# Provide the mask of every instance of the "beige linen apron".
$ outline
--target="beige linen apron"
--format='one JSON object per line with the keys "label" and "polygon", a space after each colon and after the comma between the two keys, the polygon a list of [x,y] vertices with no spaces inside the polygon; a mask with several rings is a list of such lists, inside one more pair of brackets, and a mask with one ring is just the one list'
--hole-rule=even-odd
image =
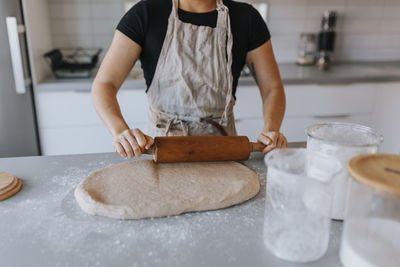
{"label": "beige linen apron", "polygon": [[232,46],[233,42],[228,9],[221,0],[217,0],[217,8],[218,14],[216,28],[204,26],[198,26],[182,22],[178,16],[178,10],[179,0],[172,0],[173,7],[168,22],[168,27],[152,83],[148,91],[149,111],[146,133],[151,136],[214,135],[236,135],[233,112],[234,100],[232,93]]}

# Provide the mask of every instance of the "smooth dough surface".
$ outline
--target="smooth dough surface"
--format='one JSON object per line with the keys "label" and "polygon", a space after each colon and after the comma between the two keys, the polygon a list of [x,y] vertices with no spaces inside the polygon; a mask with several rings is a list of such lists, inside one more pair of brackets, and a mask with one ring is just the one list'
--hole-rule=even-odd
{"label": "smooth dough surface", "polygon": [[75,197],[81,208],[89,214],[98,215],[120,219],[135,219],[176,215],[186,212],[220,209],[243,202],[253,197],[259,192],[260,186],[257,174],[246,166],[236,162],[192,163],[160,163],[156,164],[151,160],[140,160],[108,166],[91,174],[76,187]]}

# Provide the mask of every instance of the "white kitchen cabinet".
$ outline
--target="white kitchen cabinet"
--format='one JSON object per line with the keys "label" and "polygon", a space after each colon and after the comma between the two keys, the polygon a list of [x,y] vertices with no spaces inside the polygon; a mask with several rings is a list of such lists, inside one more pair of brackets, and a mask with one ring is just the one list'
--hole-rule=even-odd
{"label": "white kitchen cabinet", "polygon": [[380,152],[385,153],[391,153],[400,154],[400,87],[400,83],[398,82],[396,83],[386,83],[376,84],[377,89],[377,93],[376,100],[372,117],[372,125],[377,131],[381,132],[384,136],[384,141],[380,147]]}
{"label": "white kitchen cabinet", "polygon": [[[306,141],[305,129],[312,124],[326,122],[351,122],[371,126],[384,133],[385,141],[382,147],[382,151],[400,153],[400,144],[398,140],[400,135],[400,123],[397,117],[400,113],[398,102],[400,98],[400,83],[375,83],[362,84],[338,85],[333,86],[321,85],[292,85],[286,86],[287,110],[282,126],[282,131],[287,137],[290,142]],[[98,117],[93,107],[88,89],[84,91],[37,91],[36,100],[43,153],[47,155],[103,152],[112,151],[110,135]],[[247,87],[239,87],[237,93],[237,100],[234,110],[238,134],[247,136],[254,142],[263,128],[262,105],[260,94],[256,85]],[[141,89],[121,90],[118,97],[123,115],[131,127],[143,128],[146,120],[148,107],[145,88]]]}
{"label": "white kitchen cabinet", "polygon": [[112,143],[112,139],[105,126],[101,125],[97,125],[93,126],[86,126],[74,127],[74,126],[55,128],[45,128],[40,129],[41,145],[42,151],[44,155],[80,154],[92,153],[109,152],[113,151]]}
{"label": "white kitchen cabinet", "polygon": [[[40,91],[36,93],[36,102],[42,151],[44,155],[69,154],[105,152],[112,151],[111,142],[111,136],[96,113],[92,103],[89,90],[83,91]],[[130,126],[143,129],[146,119],[148,106],[145,89],[130,90],[121,90],[118,95],[120,106],[125,119]]]}
{"label": "white kitchen cabinet", "polygon": [[287,104],[286,117],[297,117],[301,116],[312,117],[326,117],[330,118],[335,117],[348,117],[354,114],[370,114],[372,111],[374,103],[375,91],[373,84],[359,84],[337,85],[318,85],[291,85],[285,86],[285,90],[287,98]]}
{"label": "white kitchen cabinet", "polygon": [[[52,128],[41,129],[40,133],[42,142],[42,150],[45,155],[77,154],[111,152],[115,151],[112,145],[112,139],[110,134],[104,125],[94,125],[96,126],[91,126]],[[142,124],[138,126],[139,128],[145,126]]]}
{"label": "white kitchen cabinet", "polygon": [[[235,119],[238,120],[248,119],[255,118],[262,118],[262,102],[260,93],[258,87],[254,86],[245,86],[247,87],[238,86],[236,93],[236,103],[234,107]],[[260,126],[263,127],[263,125]]]}
{"label": "white kitchen cabinet", "polygon": [[306,141],[307,137],[306,132],[306,128],[311,125],[318,123],[341,122],[347,122],[356,123],[368,126],[371,124],[371,114],[354,114],[348,116],[328,117],[322,118],[324,117],[285,117],[285,118],[282,124],[281,130],[285,135],[290,142],[299,142]]}
{"label": "white kitchen cabinet", "polygon": [[239,135],[246,136],[252,141],[254,142],[256,141],[258,136],[261,132],[263,128],[264,123],[262,118],[249,118],[245,119],[237,119],[236,122],[236,128]]}
{"label": "white kitchen cabinet", "polygon": [[[290,142],[306,141],[305,129],[310,125],[317,123],[328,122],[347,122],[358,123],[366,125],[371,125],[372,114],[375,98],[375,85],[371,84],[328,85],[321,85],[312,84],[308,85],[289,85],[285,86],[286,97],[287,101],[285,117],[282,126],[282,131],[287,137]],[[237,129],[239,135],[246,135],[253,139],[259,135],[263,127],[262,110],[262,103],[258,87],[254,86],[239,87],[237,91],[237,100],[235,108],[235,117],[237,121]]]}
{"label": "white kitchen cabinet", "polygon": [[94,109],[91,99],[89,91],[64,91],[58,92],[45,91],[36,93],[36,101],[38,120],[40,129],[47,128],[60,128],[94,125],[100,125],[101,122]]}

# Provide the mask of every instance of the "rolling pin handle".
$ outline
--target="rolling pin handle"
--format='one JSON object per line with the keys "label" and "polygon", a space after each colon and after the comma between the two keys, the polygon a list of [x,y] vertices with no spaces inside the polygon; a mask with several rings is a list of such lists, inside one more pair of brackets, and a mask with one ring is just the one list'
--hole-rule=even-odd
{"label": "rolling pin handle", "polygon": [[266,146],[262,143],[259,142],[255,143],[250,143],[251,145],[251,152],[262,152],[265,148]]}
{"label": "rolling pin handle", "polygon": [[143,151],[142,153],[145,154],[150,155],[154,155],[155,147],[154,143],[150,148]]}

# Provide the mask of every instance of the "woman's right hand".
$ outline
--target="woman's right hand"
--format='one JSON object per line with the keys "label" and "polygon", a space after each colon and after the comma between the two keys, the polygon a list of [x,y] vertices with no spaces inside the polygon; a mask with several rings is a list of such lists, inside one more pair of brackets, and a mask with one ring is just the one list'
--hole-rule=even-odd
{"label": "woman's right hand", "polygon": [[113,141],[113,145],[116,151],[121,157],[126,158],[141,157],[142,153],[145,149],[149,149],[154,143],[154,139],[152,137],[145,135],[140,129],[134,128],[136,129],[128,129],[119,134],[114,137]]}

